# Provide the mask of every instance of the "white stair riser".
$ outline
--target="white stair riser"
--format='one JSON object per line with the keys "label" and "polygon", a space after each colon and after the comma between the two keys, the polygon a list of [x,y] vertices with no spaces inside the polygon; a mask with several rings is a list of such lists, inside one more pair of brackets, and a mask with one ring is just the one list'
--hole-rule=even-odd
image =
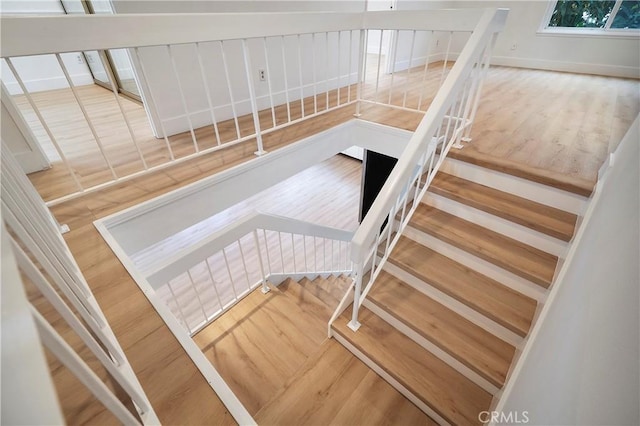
{"label": "white stair riser", "polygon": [[384,270],[397,278],[407,284],[464,318],[488,332],[515,347],[522,343],[523,338],[517,334],[465,304],[437,289],[428,283],[418,278],[401,268],[387,262],[384,267]]}
{"label": "white stair riser", "polygon": [[380,307],[366,299],[363,304],[366,308],[370,310],[396,329],[447,364],[451,367],[488,392],[493,395],[498,392],[498,388],[473,370],[466,366],[449,354],[396,318]]}
{"label": "white stair riser", "polygon": [[556,256],[562,256],[566,251],[567,243],[558,239],[494,215],[437,194],[427,192],[422,201],[426,204],[468,221],[526,244]]}
{"label": "white stair riser", "polygon": [[545,300],[548,290],[530,281],[504,269],[490,262],[484,260],[468,252],[458,248],[410,226],[408,226],[403,233],[403,235],[467,267],[533,299],[539,302],[543,302]]}
{"label": "white stair riser", "polygon": [[410,391],[374,361],[364,354],[354,346],[346,339],[336,332],[332,332],[332,336],[348,350],[386,381],[432,419],[440,425],[451,425],[443,418],[427,405],[418,397]]}
{"label": "white stair riser", "polygon": [[440,171],[517,196],[575,214],[582,214],[586,204],[586,198],[582,196],[535,182],[454,159],[446,158],[442,165]]}

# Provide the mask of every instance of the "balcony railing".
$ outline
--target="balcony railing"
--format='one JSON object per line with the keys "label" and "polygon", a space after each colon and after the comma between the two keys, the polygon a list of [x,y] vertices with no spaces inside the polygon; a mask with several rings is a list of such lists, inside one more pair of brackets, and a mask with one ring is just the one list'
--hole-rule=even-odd
{"label": "balcony railing", "polygon": [[[120,346],[60,233],[57,224],[11,154],[3,147],[1,168],[2,194],[2,224],[3,314],[3,334],[9,330],[16,337],[27,327],[35,327],[43,346],[49,350],[55,360],[50,363],[63,365],[123,424],[160,424],[155,413]],[[42,394],[45,399],[54,397],[39,389],[42,383],[49,382],[46,375],[31,388],[23,385],[24,376],[6,384],[11,391],[25,392],[18,406],[3,407],[16,421],[19,417],[15,413],[32,411],[30,395]],[[10,362],[12,368],[31,371],[48,370],[43,356],[39,360],[36,353],[22,353],[22,358],[18,352]],[[70,333],[61,331],[55,314],[42,307],[48,303],[70,329]],[[94,358],[88,357],[79,345],[69,343],[69,334],[74,335],[88,348]],[[124,390],[125,398],[121,397],[103,382],[113,380]],[[24,342],[18,338],[11,341],[3,341],[3,346],[20,347]],[[100,371],[90,367],[94,360],[104,368],[105,376],[97,376]],[[5,280],[4,271],[14,269],[17,265],[18,274]],[[6,318],[5,302],[15,315]],[[55,416],[60,413],[53,408],[48,414]],[[35,351],[42,351],[41,347],[29,342],[35,346]],[[5,257],[4,252],[11,253],[13,258]],[[56,421],[51,416],[46,422]],[[21,280],[24,288],[18,287]]]}
{"label": "balcony railing", "polygon": [[[361,105],[380,104],[402,109],[425,112],[478,19],[478,10],[435,11],[408,12],[235,14],[46,16],[1,16],[4,38],[13,42],[2,44],[3,82],[33,134],[54,167],[31,177],[35,184],[45,180],[47,188],[39,190],[50,205],[244,142],[254,143],[257,156],[265,153],[263,136],[321,114],[350,106],[358,116]],[[99,58],[106,63],[107,50],[125,49],[143,100],[143,107],[119,95],[113,73],[105,73],[113,94],[101,89],[97,95],[76,73],[78,57]],[[34,77],[34,67],[46,68],[62,90],[42,92]],[[368,61],[367,50],[379,53]]]}
{"label": "balcony railing", "polygon": [[297,279],[331,275],[351,274],[350,243],[353,234],[350,232],[266,213],[253,213],[224,228],[195,245],[190,246],[174,254],[160,265],[144,273],[151,288],[171,311],[188,333],[192,336],[231,308],[252,291],[261,286],[264,293],[270,291],[267,282],[278,284],[288,277]]}

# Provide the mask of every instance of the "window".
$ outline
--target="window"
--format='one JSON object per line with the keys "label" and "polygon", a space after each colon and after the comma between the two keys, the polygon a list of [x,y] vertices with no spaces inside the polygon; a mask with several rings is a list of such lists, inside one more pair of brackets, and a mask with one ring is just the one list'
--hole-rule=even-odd
{"label": "window", "polygon": [[632,34],[636,35],[640,33],[640,0],[588,0],[584,1],[578,0],[558,0],[551,3],[543,22],[542,32],[578,34],[604,34],[615,35]]}

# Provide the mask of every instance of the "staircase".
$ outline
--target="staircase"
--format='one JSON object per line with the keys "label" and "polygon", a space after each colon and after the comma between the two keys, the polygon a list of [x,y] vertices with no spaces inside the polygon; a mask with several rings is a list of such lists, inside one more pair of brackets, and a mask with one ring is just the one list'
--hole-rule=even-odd
{"label": "staircase", "polygon": [[[504,386],[517,351],[530,330],[538,304],[544,302],[547,290],[552,284],[558,259],[565,251],[574,231],[577,215],[556,207],[570,205],[575,195],[485,169],[479,172],[477,166],[458,165],[438,174],[419,205],[364,302],[359,315],[360,328],[354,333],[348,326],[352,308],[347,308],[331,327],[332,335],[438,423],[479,424],[479,412],[490,410],[493,398]],[[554,194],[546,204],[514,195],[514,193]],[[515,185],[503,185],[511,178]]]}

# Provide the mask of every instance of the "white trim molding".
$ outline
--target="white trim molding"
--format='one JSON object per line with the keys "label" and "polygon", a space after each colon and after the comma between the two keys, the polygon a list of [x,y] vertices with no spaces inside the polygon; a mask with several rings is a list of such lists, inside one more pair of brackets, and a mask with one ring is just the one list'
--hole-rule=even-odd
{"label": "white trim molding", "polygon": [[582,74],[604,75],[615,77],[640,79],[640,68],[636,67],[617,65],[599,64],[570,62],[530,58],[523,58],[503,56],[494,56],[492,59],[492,65],[508,66],[512,67],[567,72]]}

